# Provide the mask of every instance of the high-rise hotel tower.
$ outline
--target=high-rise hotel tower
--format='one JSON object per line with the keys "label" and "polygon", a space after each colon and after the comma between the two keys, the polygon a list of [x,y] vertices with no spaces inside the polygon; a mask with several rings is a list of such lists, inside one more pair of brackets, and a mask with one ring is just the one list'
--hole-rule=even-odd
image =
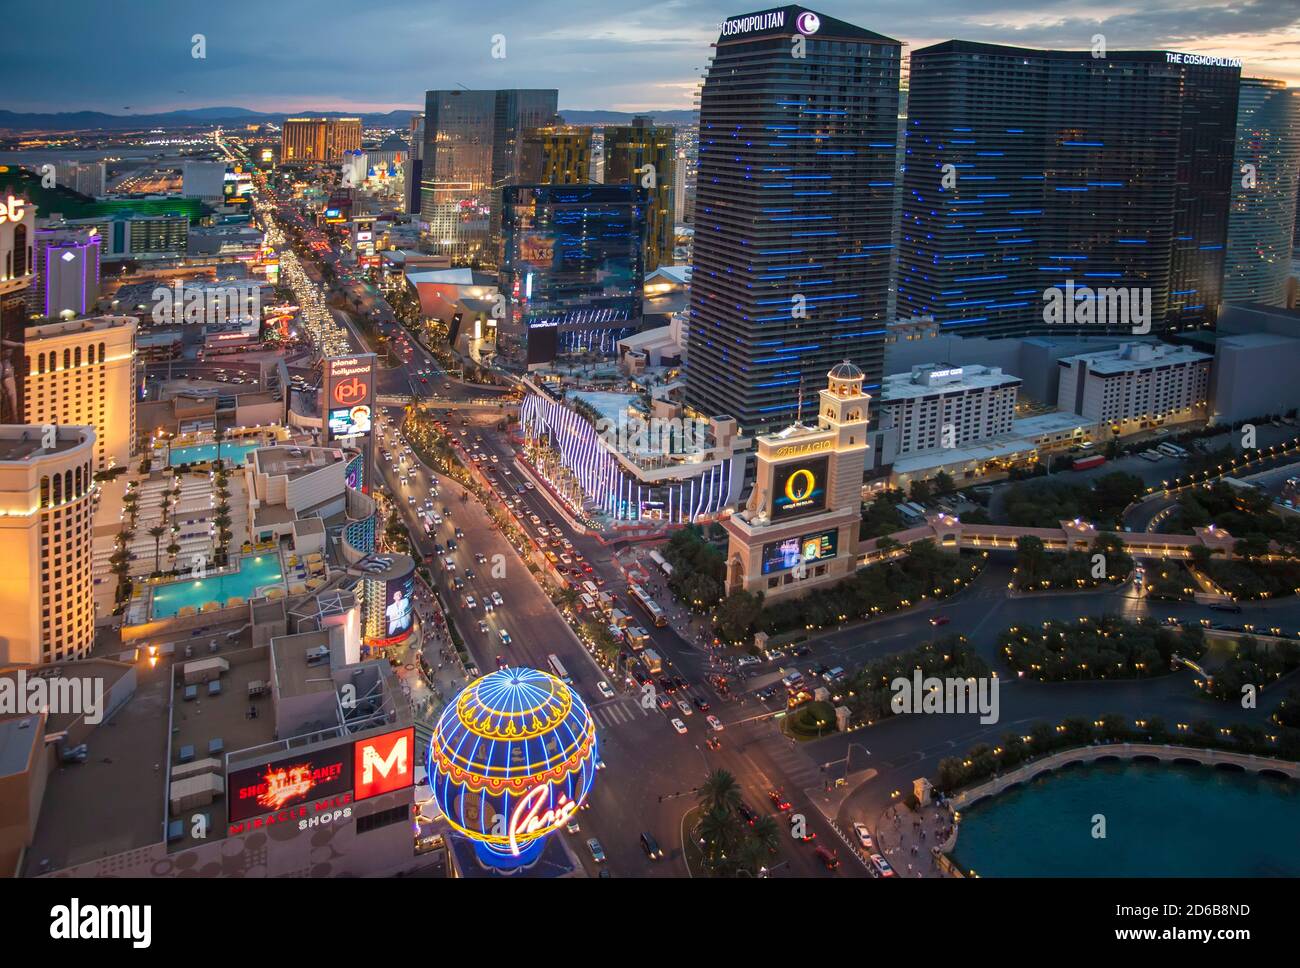
{"label": "high-rise hotel tower", "polygon": [[726,19],[701,93],[699,159],[691,285],[687,377],[687,403],[707,416],[733,415],[746,433],[785,426],[795,420],[802,385],[812,414],[812,395],[833,366],[847,358],[864,371],[868,389],[880,382],[891,254],[890,247],[901,42],[794,5]]}
{"label": "high-rise hotel tower", "polygon": [[1085,300],[1099,288],[1149,291],[1151,333],[1213,326],[1222,290],[1232,176],[1239,61],[1163,51],[1044,51],[953,40],[912,52],[897,286],[899,316],[933,316],[944,331],[983,336],[1129,331],[1124,318],[1103,326],[1096,312],[1069,313],[1064,326],[1043,314],[1052,290],[1068,291]]}

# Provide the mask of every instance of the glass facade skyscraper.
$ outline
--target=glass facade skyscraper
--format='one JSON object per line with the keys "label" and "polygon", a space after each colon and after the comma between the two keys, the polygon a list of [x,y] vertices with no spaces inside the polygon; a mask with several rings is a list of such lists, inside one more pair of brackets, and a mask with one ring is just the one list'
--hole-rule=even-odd
{"label": "glass facade skyscraper", "polygon": [[502,357],[517,368],[550,362],[560,355],[592,352],[612,356],[618,340],[640,328],[643,281],[642,245],[645,228],[645,196],[636,185],[559,185],[507,186],[503,192],[503,226],[504,254],[500,276],[500,291],[506,298],[506,312],[498,327],[498,350]]}
{"label": "glass facade skyscraper", "polygon": [[1233,186],[1224,287],[1225,302],[1254,302],[1285,308],[1296,218],[1297,187],[1300,176],[1300,92],[1288,89],[1284,81],[1244,77],[1241,82],[1237,119],[1237,163]]}
{"label": "glass facade skyscraper", "polygon": [[557,116],[558,91],[552,89],[499,90],[495,91],[446,90],[426,92],[420,210],[421,232],[428,250],[450,256],[454,265],[497,265],[501,188],[518,180],[523,132],[552,124]]}
{"label": "glass facade skyscraper", "polygon": [[[628,183],[640,185],[646,189],[648,203],[645,260],[646,271],[653,272],[663,265],[672,263],[675,238],[675,205],[674,201],[676,166],[675,131],[671,127],[652,124],[649,118],[637,117],[630,126],[606,126],[604,130],[604,181],[609,184]],[[653,166],[653,188],[648,183],[649,166]]]}
{"label": "glass facade skyscraper", "polygon": [[692,266],[686,393],[687,403],[707,416],[732,415],[747,433],[787,425],[796,417],[800,387],[811,402],[825,375],[837,363],[848,358],[867,374],[867,387],[880,383],[889,278],[901,45],[897,40],[791,5],[725,20],[701,95],[698,174]]}
{"label": "glass facade skyscraper", "polygon": [[[897,286],[899,316],[932,315],[943,330],[967,335],[1016,336],[1062,330],[1044,321],[1045,291],[1066,286],[1150,290],[1151,330],[1156,333],[1212,326],[1221,297],[1240,64],[1162,51],[1044,51],[951,40],[912,53]],[[1106,332],[1129,328],[1122,322],[1069,327],[1071,332]]]}

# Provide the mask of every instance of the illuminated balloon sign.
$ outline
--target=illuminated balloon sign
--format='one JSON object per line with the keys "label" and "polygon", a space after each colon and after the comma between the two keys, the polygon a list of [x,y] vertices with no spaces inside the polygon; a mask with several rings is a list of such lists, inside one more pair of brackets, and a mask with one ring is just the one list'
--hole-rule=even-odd
{"label": "illuminated balloon sign", "polygon": [[589,794],[597,766],[595,725],[582,699],[559,678],[531,668],[509,667],[474,680],[444,709],[433,732],[428,755],[428,779],[435,799],[452,828],[474,841],[481,861],[493,867],[512,868],[533,862],[541,854],[546,836],[569,823]]}

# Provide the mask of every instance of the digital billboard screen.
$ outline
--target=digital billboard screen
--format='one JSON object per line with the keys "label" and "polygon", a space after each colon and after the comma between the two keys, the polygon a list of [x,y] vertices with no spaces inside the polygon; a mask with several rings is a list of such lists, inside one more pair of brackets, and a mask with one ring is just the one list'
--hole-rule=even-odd
{"label": "digital billboard screen", "polygon": [[287,757],[259,766],[235,770],[227,777],[227,797],[229,820],[231,824],[321,798],[350,792],[353,788],[353,744],[349,742],[323,751]]}
{"label": "digital billboard screen", "polygon": [[838,530],[830,530],[782,540],[765,543],[762,550],[762,574],[766,575],[794,568],[801,560],[806,563],[822,562],[834,558],[837,554]]}
{"label": "digital billboard screen", "polygon": [[416,761],[413,727],[362,740],[355,742],[355,800],[360,801],[413,785]]}
{"label": "digital billboard screen", "polygon": [[370,432],[374,389],[374,355],[329,358],[326,362],[325,407],[328,412],[329,439],[366,434]]}
{"label": "digital billboard screen", "polygon": [[388,579],[385,584],[384,600],[385,614],[385,636],[390,640],[408,635],[412,628],[414,581],[414,570],[403,576]]}
{"label": "digital billboard screen", "polygon": [[773,480],[772,519],[785,520],[826,509],[827,483],[829,459],[826,455],[820,457],[794,461],[777,466],[774,471]]}

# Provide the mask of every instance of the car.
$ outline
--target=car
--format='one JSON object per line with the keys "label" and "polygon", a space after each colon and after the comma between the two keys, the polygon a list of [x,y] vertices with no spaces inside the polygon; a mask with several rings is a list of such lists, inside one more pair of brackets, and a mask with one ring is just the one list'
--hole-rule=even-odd
{"label": "car", "polygon": [[758,818],[757,812],[747,805],[744,801],[737,802],[737,812],[746,823],[753,826]]}
{"label": "car", "polygon": [[952,620],[947,616],[943,615],[939,615],[931,618],[929,621],[932,626],[937,627],[947,625]]}
{"label": "car", "polygon": [[898,876],[894,870],[883,856],[877,853],[872,853],[869,858],[869,862],[873,875],[879,878],[889,878]]}
{"label": "car", "polygon": [[498,634],[503,644],[507,646],[511,645],[512,641],[511,637],[507,631],[503,629],[498,630]]}
{"label": "car", "polygon": [[659,707],[664,710],[670,710],[673,706],[673,702],[671,698],[665,694],[661,693],[655,698]]}
{"label": "car", "polygon": [[664,855],[655,838],[649,833],[643,832],[640,836],[640,841],[642,848],[651,860],[661,859]]}
{"label": "car", "polygon": [[673,718],[671,722],[675,730],[680,734],[685,735],[687,732],[687,727],[681,719],[677,718]]}
{"label": "car", "polygon": [[454,589],[458,591],[462,590],[465,586],[465,582],[460,578],[458,577],[453,579],[453,585]]}
{"label": "car", "polygon": [[874,845],[873,839],[866,825],[860,822],[853,823],[853,829],[860,845],[864,850],[871,851]]}
{"label": "car", "polygon": [[576,814],[568,823],[566,826],[566,830],[571,834],[576,834],[580,832],[580,826]]}
{"label": "car", "polygon": [[465,595],[465,607],[469,609],[473,609],[477,607],[476,599],[471,595]]}
{"label": "car", "polygon": [[791,651],[791,655],[795,657],[802,657],[811,653],[811,647],[805,644],[801,644],[794,647]]}
{"label": "car", "polygon": [[586,843],[589,850],[595,863],[601,864],[605,862],[605,854],[601,845],[596,838],[589,838]]}
{"label": "car", "polygon": [[496,658],[497,669],[500,670],[507,668],[507,663],[503,656],[498,654]]}
{"label": "car", "polygon": [[775,789],[768,792],[768,797],[778,811],[785,812],[791,809],[791,803],[784,798],[780,791]]}
{"label": "car", "polygon": [[703,698],[695,697],[693,701],[695,708],[702,712],[708,712],[710,708],[710,704]]}
{"label": "car", "polygon": [[483,600],[483,605],[485,613],[490,613],[494,611],[494,607],[491,601],[487,599]]}
{"label": "car", "polygon": [[668,676],[664,676],[660,678],[659,683],[660,688],[666,693],[672,695],[676,690],[676,685],[672,677]]}
{"label": "car", "polygon": [[693,708],[683,699],[677,700],[677,706],[682,712],[684,716],[693,715]]}
{"label": "car", "polygon": [[463,529],[457,527],[454,532],[456,539],[463,539],[465,535]]}
{"label": "car", "polygon": [[481,620],[478,623],[479,631],[483,634],[488,634],[490,630],[489,627],[485,621]]}
{"label": "car", "polygon": [[715,737],[711,737],[707,738],[705,744],[708,749],[716,751],[721,748],[721,741]]}
{"label": "car", "polygon": [[481,552],[478,552],[473,555],[477,564],[485,564],[487,560],[486,555]]}
{"label": "car", "polygon": [[475,577],[475,572],[471,569],[466,569],[464,574],[467,581],[472,581]]}
{"label": "car", "polygon": [[709,715],[707,718],[707,722],[711,729],[715,731],[721,731],[725,728],[723,724],[715,715]]}
{"label": "car", "polygon": [[824,846],[817,846],[814,853],[827,869],[832,871],[837,870],[839,866],[839,862],[835,852]]}
{"label": "car", "polygon": [[495,606],[504,606],[504,601],[499,591],[493,591],[490,595]]}
{"label": "car", "polygon": [[611,686],[607,682],[602,680],[597,683],[597,687],[598,691],[603,698],[610,699],[615,698],[615,693]]}

